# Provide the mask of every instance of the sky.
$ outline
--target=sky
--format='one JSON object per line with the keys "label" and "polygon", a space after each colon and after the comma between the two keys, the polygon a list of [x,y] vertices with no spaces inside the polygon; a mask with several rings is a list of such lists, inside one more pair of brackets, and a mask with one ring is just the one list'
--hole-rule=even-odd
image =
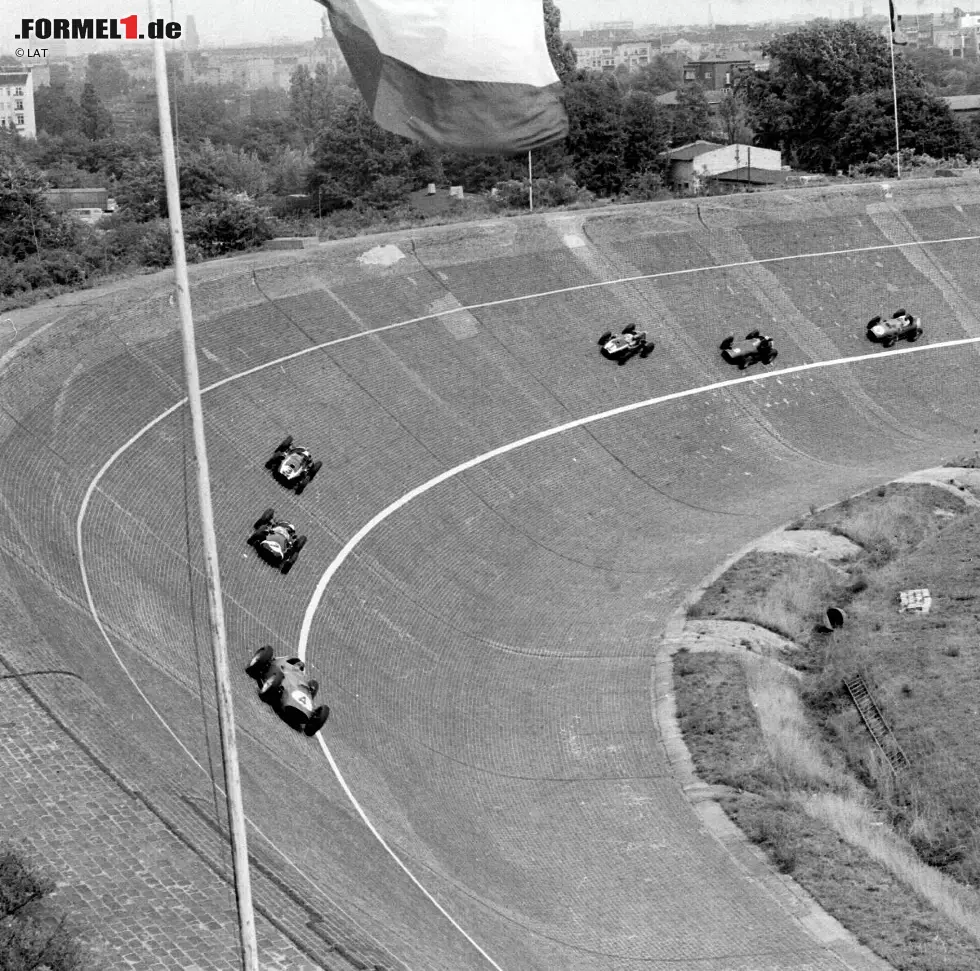
{"label": "sky", "polygon": [[[308,40],[318,35],[324,8],[314,0],[157,0],[163,19],[186,23],[186,15],[193,14],[202,43],[211,46],[249,42],[267,42],[278,37]],[[676,0],[667,3],[650,0],[557,0],[565,29],[585,29],[594,21],[632,20],[637,24],[709,23],[709,0]],[[20,43],[13,38],[20,30],[20,18],[89,17],[125,17],[136,12],[141,21],[148,18],[149,0],[0,0],[0,50],[9,52]],[[736,22],[743,23],[775,18],[833,16],[847,16],[851,0],[710,0],[710,14],[716,23]],[[936,10],[953,4],[926,0],[896,0],[898,12],[925,8]],[[887,0],[871,0],[876,13],[887,16]],[[857,14],[866,0],[853,0]],[[493,0],[468,0],[482,5]]]}

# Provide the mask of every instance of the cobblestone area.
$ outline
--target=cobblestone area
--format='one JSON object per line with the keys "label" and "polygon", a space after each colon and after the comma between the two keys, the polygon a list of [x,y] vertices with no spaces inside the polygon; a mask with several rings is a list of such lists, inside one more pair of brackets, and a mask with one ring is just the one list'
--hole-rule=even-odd
{"label": "cobblestone area", "polygon": [[[172,834],[142,802],[121,790],[62,730],[34,700],[19,680],[4,669],[0,679],[0,812],[3,838],[28,852],[58,884],[52,900],[79,925],[101,968],[138,968],[142,971],[240,969],[234,891]],[[257,916],[256,925],[261,967],[304,971],[325,967],[309,960],[265,920]]]}

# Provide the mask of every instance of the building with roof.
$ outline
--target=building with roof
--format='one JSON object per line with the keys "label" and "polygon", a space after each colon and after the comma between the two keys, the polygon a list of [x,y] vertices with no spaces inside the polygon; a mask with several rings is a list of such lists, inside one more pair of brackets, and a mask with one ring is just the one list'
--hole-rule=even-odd
{"label": "building with roof", "polygon": [[980,95],[970,95],[948,96],[942,99],[949,107],[955,118],[963,120],[970,120],[976,118],[980,118]]}
{"label": "building with roof", "polygon": [[753,60],[745,55],[709,56],[696,61],[686,61],[683,71],[683,80],[687,83],[696,83],[706,90],[722,90],[731,87],[739,73],[753,70]]}
{"label": "building with roof", "polygon": [[22,137],[36,138],[36,128],[33,95],[33,79],[31,70],[11,70],[0,73],[0,128],[17,131]]}
{"label": "building with roof", "polygon": [[664,152],[668,159],[667,180],[676,191],[700,191],[711,181],[734,185],[753,186],[768,185],[783,182],[786,176],[779,151],[736,143],[727,145],[701,140]]}

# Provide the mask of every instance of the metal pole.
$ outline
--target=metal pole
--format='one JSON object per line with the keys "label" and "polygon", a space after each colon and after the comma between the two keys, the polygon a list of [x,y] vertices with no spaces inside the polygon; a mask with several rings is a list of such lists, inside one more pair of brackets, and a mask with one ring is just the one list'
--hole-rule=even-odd
{"label": "metal pole", "polygon": [[889,22],[890,27],[888,40],[891,60],[891,70],[893,94],[893,102],[896,154],[897,178],[901,180],[901,164],[899,134],[899,127],[895,70],[895,66],[894,49],[895,45],[894,32],[895,25],[891,18],[891,7]]}
{"label": "metal pole", "polygon": [[529,193],[529,211],[533,211],[533,192],[532,169],[531,149],[528,153]]}
{"label": "metal pole", "polygon": [[[183,353],[188,402],[191,415],[211,630],[218,710],[240,938],[243,971],[259,971],[258,954],[252,901],[240,776],[237,755],[225,631],[211,497],[193,320],[191,308],[167,81],[164,45],[159,41],[153,45],[160,132],[176,283],[183,341]],[[158,0],[149,0],[151,20],[158,19]]]}

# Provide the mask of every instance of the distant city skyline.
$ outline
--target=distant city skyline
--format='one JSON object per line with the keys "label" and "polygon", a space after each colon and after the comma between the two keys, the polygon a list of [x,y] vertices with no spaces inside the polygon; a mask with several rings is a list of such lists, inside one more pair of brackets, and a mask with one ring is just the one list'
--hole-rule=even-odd
{"label": "distant city skyline", "polygon": [[[651,0],[558,0],[563,29],[572,30],[588,29],[595,22],[630,20],[637,26],[648,24],[664,26],[683,24],[742,23],[778,19],[849,16],[850,0],[709,0],[696,0],[692,3],[665,4]],[[186,27],[187,15],[194,15],[201,44],[206,47],[275,41],[281,39],[309,41],[319,36],[324,7],[311,0],[174,0],[160,2],[161,15],[166,20],[175,20]],[[149,6],[144,0],[131,4],[115,0],[5,0],[0,49],[9,53],[22,44],[13,37],[20,32],[20,19],[68,17],[122,18],[135,12],[143,23],[148,17]],[[898,11],[953,9],[952,1],[895,0]],[[84,50],[115,49],[120,42],[103,41],[99,46],[84,44]],[[887,16],[887,0],[876,0],[871,5],[874,13]],[[853,4],[859,14],[864,2]],[[43,47],[42,39],[29,43]]]}

